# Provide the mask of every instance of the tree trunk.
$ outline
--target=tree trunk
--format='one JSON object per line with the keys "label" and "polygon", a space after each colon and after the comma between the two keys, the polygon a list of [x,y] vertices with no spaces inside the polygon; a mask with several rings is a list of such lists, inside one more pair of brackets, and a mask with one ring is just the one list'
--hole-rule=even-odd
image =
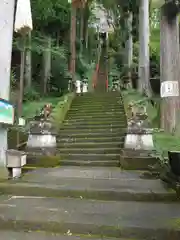
{"label": "tree trunk", "polygon": [[145,0],[140,0],[139,13],[139,70],[139,79],[138,88],[141,93],[145,93],[149,98],[152,94],[149,78],[149,1]]}
{"label": "tree trunk", "polygon": [[128,71],[127,73],[128,81],[130,85],[131,86],[132,86],[131,71],[133,56],[133,46],[132,29],[132,25],[133,15],[131,11],[127,20],[128,36],[128,38],[126,42],[126,46],[127,62]]}
{"label": "tree trunk", "polygon": [[[168,21],[168,19],[165,15],[164,11],[164,7],[161,8],[160,32],[160,41],[161,45],[160,52],[161,50],[160,61],[160,66],[161,84],[166,81],[178,81],[178,85],[180,81],[179,68],[180,64],[179,57],[179,29],[178,16],[174,17],[173,21]],[[166,132],[172,133],[176,130],[178,121],[179,113],[178,114],[179,102],[179,97],[177,96],[175,97],[166,97],[162,98],[161,105],[161,128],[164,128]]]}
{"label": "tree trunk", "polygon": [[81,11],[80,26],[80,50],[81,54],[83,51],[83,47],[84,37],[83,33],[84,29],[84,8],[81,8],[80,11]]}
{"label": "tree trunk", "polygon": [[25,81],[25,87],[29,89],[31,88],[32,82],[32,76],[31,67],[32,69],[31,62],[31,32],[29,32],[27,39],[26,53],[25,62],[25,77],[24,75]]}
{"label": "tree trunk", "polygon": [[89,7],[88,3],[89,4],[88,0],[85,4],[84,9],[84,18],[83,27],[83,31],[84,47],[85,48],[87,49],[88,45],[88,34],[89,36],[88,31],[88,25],[89,15],[88,13]]}
{"label": "tree trunk", "polygon": [[42,80],[43,94],[46,95],[47,93],[47,85],[51,75],[51,38],[52,37],[48,36],[46,37],[45,38],[45,43],[44,48],[45,48],[43,52],[43,71],[42,78],[43,76]]}
{"label": "tree trunk", "polygon": [[72,84],[75,85],[76,79],[76,12],[77,14],[76,5],[75,7],[72,3],[71,16],[71,26],[70,43],[70,48],[71,58],[70,67],[71,65],[70,69],[72,74]]}

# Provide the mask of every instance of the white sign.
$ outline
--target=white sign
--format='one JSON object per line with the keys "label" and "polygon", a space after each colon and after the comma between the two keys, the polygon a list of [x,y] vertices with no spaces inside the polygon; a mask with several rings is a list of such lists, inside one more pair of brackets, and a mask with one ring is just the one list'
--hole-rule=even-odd
{"label": "white sign", "polygon": [[161,95],[162,98],[169,97],[174,97],[179,96],[179,85],[178,81],[165,81],[161,83],[161,87],[160,91]]}
{"label": "white sign", "polygon": [[21,118],[19,118],[19,124],[17,125],[21,126],[25,126],[25,119]]}

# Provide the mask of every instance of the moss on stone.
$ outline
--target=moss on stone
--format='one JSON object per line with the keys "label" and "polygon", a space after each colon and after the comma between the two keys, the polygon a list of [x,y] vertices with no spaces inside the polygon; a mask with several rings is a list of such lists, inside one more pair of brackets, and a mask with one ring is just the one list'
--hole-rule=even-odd
{"label": "moss on stone", "polygon": [[64,120],[67,113],[70,108],[70,107],[75,96],[75,94],[74,93],[70,93],[65,96],[63,101],[59,102],[57,105],[54,109],[51,115],[51,120],[56,128],[58,129],[60,128],[63,121]]}
{"label": "moss on stone", "polygon": [[36,168],[41,167],[46,168],[50,167],[54,167],[59,166],[60,162],[60,157],[58,156],[36,156],[32,158],[34,159],[33,160],[32,163],[27,164],[24,168],[25,169],[32,167],[38,167]]}
{"label": "moss on stone", "polygon": [[180,229],[180,217],[178,218],[171,219],[168,221],[168,225],[176,229]]}
{"label": "moss on stone", "polygon": [[[14,128],[10,128],[8,131],[8,148],[11,149],[16,148],[17,144],[17,130]],[[24,132],[19,132],[20,138],[20,143],[26,142],[28,138],[27,134]]]}

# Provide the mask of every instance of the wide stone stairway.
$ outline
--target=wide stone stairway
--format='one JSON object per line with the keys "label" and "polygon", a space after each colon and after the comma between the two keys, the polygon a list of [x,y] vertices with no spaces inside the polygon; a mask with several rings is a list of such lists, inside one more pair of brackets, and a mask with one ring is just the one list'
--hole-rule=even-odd
{"label": "wide stone stairway", "polygon": [[123,145],[126,126],[126,121],[122,101],[119,93],[111,92],[113,93],[88,93],[83,96],[76,97],[69,112],[68,113],[63,126],[59,134],[59,147],[61,155],[61,165],[82,166],[119,166],[119,161],[120,149]]}
{"label": "wide stone stairway", "polygon": [[165,188],[160,180],[156,179],[145,179],[141,178],[142,172],[137,169],[129,171],[122,169],[119,164],[119,158],[120,148],[123,147],[123,141],[126,124],[122,101],[119,93],[97,93],[91,94],[89,93],[83,96],[76,97],[59,133],[58,144],[59,150],[61,154],[60,166],[55,168],[43,168],[37,169],[24,175],[22,179],[9,181],[0,183],[0,232],[2,240],[29,240],[33,239],[42,240],[94,240],[106,239],[135,240],[180,240],[180,206],[175,192]]}

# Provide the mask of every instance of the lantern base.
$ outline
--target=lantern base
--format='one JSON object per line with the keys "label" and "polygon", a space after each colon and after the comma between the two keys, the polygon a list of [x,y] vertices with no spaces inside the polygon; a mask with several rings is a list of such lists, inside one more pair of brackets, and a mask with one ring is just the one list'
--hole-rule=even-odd
{"label": "lantern base", "polygon": [[124,148],[132,149],[147,150],[153,150],[154,148],[154,146],[152,134],[127,134],[125,138],[125,143]]}

